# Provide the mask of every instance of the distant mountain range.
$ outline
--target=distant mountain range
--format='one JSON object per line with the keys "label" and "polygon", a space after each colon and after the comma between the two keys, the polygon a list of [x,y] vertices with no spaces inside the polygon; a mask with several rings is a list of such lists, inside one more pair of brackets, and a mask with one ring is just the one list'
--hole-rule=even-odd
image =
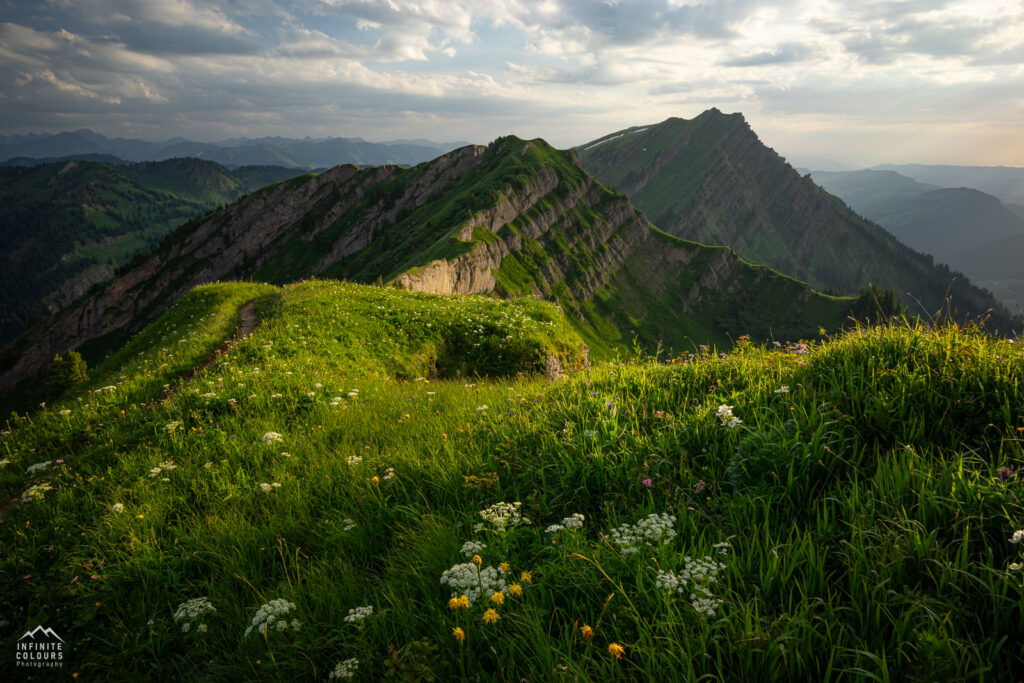
{"label": "distant mountain range", "polygon": [[728,245],[747,261],[763,263],[827,291],[854,293],[867,284],[896,291],[914,312],[930,314],[945,307],[948,293],[959,313],[978,316],[991,309],[1005,327],[1010,316],[993,297],[924,254],[910,248],[880,226],[857,215],[841,201],[801,175],[761,141],[740,114],[726,115],[714,108],[691,120],[671,118],[661,123],[622,130],[578,147],[583,166],[602,182],[625,193],[660,228],[680,238],[704,243]]}
{"label": "distant mountain range", "polygon": [[47,135],[28,135],[0,136],[0,162],[18,158],[20,165],[30,165],[37,159],[57,159],[85,155],[107,155],[106,162],[128,162],[153,161],[181,157],[194,157],[217,162],[229,168],[244,165],[275,165],[302,169],[327,168],[346,163],[362,166],[388,164],[411,165],[432,159],[438,155],[469,143],[437,143],[422,139],[373,143],[357,138],[296,139],[273,137],[255,139],[239,138],[213,143],[205,143],[176,138],[161,142],[153,142],[134,139],[110,138],[86,129]]}
{"label": "distant mountain range", "polygon": [[[915,249],[932,254],[935,258],[966,274],[973,282],[992,291],[1000,301],[1014,311],[1024,308],[1024,219],[993,195],[969,187],[939,187],[922,183],[892,170],[862,170],[847,172],[812,172],[811,177],[825,189],[843,199],[855,210],[889,230],[899,239]],[[930,175],[937,180],[958,178],[967,180],[977,170],[970,167],[914,167],[921,169],[938,168],[950,170]],[[996,169],[994,176],[1012,178],[1014,169]],[[956,177],[951,169],[966,168],[969,172]],[[1009,183],[1003,183],[1003,189],[1011,187]]]}
{"label": "distant mountain range", "polygon": [[1005,203],[1024,206],[1024,167],[934,165],[912,164],[885,164],[874,167],[870,170],[891,170],[923,183],[949,188],[964,187],[973,188],[995,196]]}
{"label": "distant mountain range", "polygon": [[164,235],[191,218],[230,203],[243,194],[297,175],[293,169],[268,166],[247,166],[230,171],[215,163],[196,159],[177,159],[128,165],[74,161],[67,161],[30,167],[0,167],[0,321],[0,344],[5,343],[45,316],[73,302],[95,284],[108,279],[135,254],[157,245]]}

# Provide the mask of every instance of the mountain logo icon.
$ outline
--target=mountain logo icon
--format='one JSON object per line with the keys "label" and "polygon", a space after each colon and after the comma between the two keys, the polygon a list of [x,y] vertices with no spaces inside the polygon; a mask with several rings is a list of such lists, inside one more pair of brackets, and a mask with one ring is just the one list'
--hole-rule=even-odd
{"label": "mountain logo icon", "polygon": [[55,639],[61,642],[65,642],[63,640],[52,628],[44,628],[41,624],[34,629],[25,633],[19,640],[19,642],[27,638],[30,638],[34,640],[40,635],[51,639]]}

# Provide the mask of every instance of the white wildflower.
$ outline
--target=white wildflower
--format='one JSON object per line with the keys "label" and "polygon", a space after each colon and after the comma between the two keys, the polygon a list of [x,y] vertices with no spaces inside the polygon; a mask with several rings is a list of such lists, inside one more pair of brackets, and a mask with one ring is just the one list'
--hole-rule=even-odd
{"label": "white wildflower", "polygon": [[271,492],[276,488],[282,487],[280,483],[275,482],[273,483],[259,483],[259,488],[262,492],[267,493]]}
{"label": "white wildflower", "polygon": [[526,519],[521,516],[521,503],[517,501],[513,503],[499,502],[481,511],[480,516],[494,527],[496,531],[504,532],[508,529],[523,523],[529,523]]}
{"label": "white wildflower", "polygon": [[353,466],[359,464],[362,460],[361,456],[354,455],[350,455],[347,459],[348,465]]}
{"label": "white wildflower", "polygon": [[613,529],[608,535],[609,541],[619,547],[621,554],[630,554],[638,552],[640,545],[653,546],[670,542],[677,535],[674,526],[677,517],[666,514],[654,513],[634,525],[625,524]]}
{"label": "white wildflower", "polygon": [[454,589],[450,597],[458,597],[466,595],[471,606],[481,595],[491,596],[494,592],[506,592],[507,584],[505,578],[506,572],[499,567],[490,566],[478,567],[474,562],[468,562],[455,565],[444,571],[439,582]]}
{"label": "white wildflower", "polygon": [[337,664],[333,671],[328,676],[329,679],[352,679],[355,675],[360,661],[356,658],[349,658]]}
{"label": "white wildflower", "polygon": [[120,513],[124,511],[125,506],[121,503],[116,503],[111,506],[111,511],[115,513]]}
{"label": "white wildflower", "polygon": [[182,421],[178,420],[169,423],[164,426],[164,430],[169,434],[173,434],[177,430],[182,427]]}
{"label": "white wildflower", "polygon": [[266,634],[269,629],[280,631],[286,630],[290,627],[294,630],[298,630],[301,625],[295,618],[290,624],[283,617],[296,608],[295,604],[283,599],[275,599],[261,606],[252,620],[250,626],[245,630],[246,637],[255,629],[261,634]]}
{"label": "white wildflower", "polygon": [[283,441],[283,436],[276,432],[266,432],[262,438],[262,443],[267,444],[274,443]]}
{"label": "white wildflower", "polygon": [[53,463],[53,461],[46,461],[44,462],[36,463],[28,467],[26,471],[27,475],[34,475],[40,471],[44,471],[50,467]]}
{"label": "white wildflower", "polygon": [[559,531],[568,529],[569,530],[581,528],[583,526],[585,519],[584,515],[579,513],[575,513],[568,517],[562,519],[561,523],[551,525],[546,529],[546,533],[555,533]]}
{"label": "white wildflower", "polygon": [[1011,543],[1016,544],[1020,543],[1024,538],[1024,530],[1015,530],[1011,538],[1009,539]]}
{"label": "white wildflower", "polygon": [[779,394],[784,394],[789,393],[789,389],[788,385],[781,385],[778,389],[774,391],[774,393]]}
{"label": "white wildflower", "polygon": [[366,605],[350,609],[349,608],[348,615],[345,617],[344,621],[348,623],[357,623],[371,616],[372,616],[374,609],[372,605]]}
{"label": "white wildflower", "polygon": [[[191,599],[179,605],[173,616],[175,623],[181,622],[181,626],[182,632],[187,633],[195,622],[202,622],[205,616],[216,612],[216,609],[205,596]],[[208,630],[205,623],[198,623],[197,632],[204,633]]]}
{"label": "white wildflower", "polygon": [[21,501],[23,503],[31,501],[36,501],[43,500],[47,491],[53,490],[49,484],[45,483],[31,486],[22,494]]}
{"label": "white wildflower", "polygon": [[480,555],[487,546],[483,543],[478,541],[468,541],[462,545],[462,547],[460,552],[466,557],[470,559],[475,555]]}

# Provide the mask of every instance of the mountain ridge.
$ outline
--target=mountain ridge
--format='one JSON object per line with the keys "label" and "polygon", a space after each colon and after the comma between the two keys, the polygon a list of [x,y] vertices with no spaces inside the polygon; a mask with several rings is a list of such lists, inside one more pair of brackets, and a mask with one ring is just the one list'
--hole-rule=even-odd
{"label": "mountain ridge", "polygon": [[978,317],[994,312],[991,321],[1006,329],[1012,325],[1009,315],[991,295],[973,286],[943,266],[898,241],[882,227],[861,218],[838,199],[797,173],[785,160],[759,140],[741,114],[725,114],[714,108],[690,120],[671,118],[659,124],[627,128],[577,148],[584,166],[604,183],[626,193],[663,230],[683,238],[711,244],[727,244],[748,260],[765,264],[829,291],[854,292],[868,284],[897,291],[915,312],[930,315],[946,307],[948,294],[959,311]]}
{"label": "mountain ridge", "polygon": [[252,279],[281,284],[310,276],[346,278],[357,282],[392,281],[411,290],[534,296],[556,299],[592,347],[599,353],[628,348],[632,331],[651,347],[661,339],[678,350],[686,341],[723,343],[742,334],[791,338],[817,335],[819,328],[838,329],[855,302],[812,292],[806,284],[741,260],[732,250],[683,241],[656,230],[625,196],[605,188],[581,168],[575,152],[559,152],[540,140],[525,141],[508,135],[486,146],[465,147],[413,168],[338,166],[323,174],[300,176],[261,190],[206,217],[191,221],[166,237],[157,250],[137,260],[122,275],[4,351],[0,387],[6,393],[47,365],[53,355],[81,345],[86,351],[113,334],[122,336],[163,310],[197,284],[222,279]]}

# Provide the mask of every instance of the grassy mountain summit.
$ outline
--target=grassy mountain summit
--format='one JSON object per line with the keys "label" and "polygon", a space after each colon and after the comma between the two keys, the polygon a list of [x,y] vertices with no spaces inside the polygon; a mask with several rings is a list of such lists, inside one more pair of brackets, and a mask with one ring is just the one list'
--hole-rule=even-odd
{"label": "grassy mountain summit", "polygon": [[5,344],[39,320],[73,302],[94,284],[109,279],[132,255],[157,245],[162,237],[187,220],[222,205],[230,203],[246,192],[293,175],[291,170],[278,167],[253,167],[230,171],[214,163],[192,159],[175,159],[127,165],[73,161],[36,166],[0,168],[0,265],[0,344]]}
{"label": "grassy mountain summit", "polygon": [[[552,680],[652,680],[782,680],[799,681],[1013,679],[1024,666],[1019,634],[1024,611],[1021,571],[1024,356],[1016,344],[955,329],[866,328],[819,343],[776,346],[743,343],[727,355],[708,348],[666,363],[604,364],[554,383],[537,372],[549,354],[579,364],[583,344],[559,309],[545,302],[424,294],[327,280],[283,286],[223,282],[194,289],[94,372],[91,380],[0,432],[0,492],[8,502],[0,513],[0,593],[4,606],[0,641],[6,648],[38,625],[57,631],[65,644],[64,674],[109,680]],[[246,301],[254,301],[259,321],[252,335],[229,343]]]}
{"label": "grassy mountain summit", "polygon": [[880,226],[865,220],[791,167],[772,150],[763,145],[740,114],[726,115],[714,108],[691,120],[672,118],[659,124],[622,130],[579,147],[582,165],[606,185],[626,193],[654,224],[673,235],[710,244],[727,244],[744,258],[770,266],[818,287],[853,293],[868,283],[898,292],[919,313],[918,301],[929,314],[943,307],[948,296],[961,313],[979,316],[992,309],[1000,326],[1009,328],[1009,315],[990,294],[972,286],[926,256],[902,244]]}
{"label": "grassy mountain summit", "polygon": [[581,168],[574,152],[555,150],[541,140],[526,141],[509,136],[488,145],[465,147],[413,168],[339,166],[323,174],[302,176],[264,189],[210,215],[184,225],[114,281],[67,310],[8,350],[0,381],[7,392],[40,369],[53,355],[87,343],[117,346],[111,337],[140,327],[200,283],[229,278],[284,284],[313,275],[367,282],[391,282],[415,291],[535,296],[557,301],[597,355],[628,348],[637,334],[639,343],[652,347],[661,341],[673,352],[744,335],[785,340],[816,336],[821,328],[838,330],[856,303],[852,298],[828,297],[770,269],[745,263],[726,247],[711,248],[674,238],[653,228],[627,198],[603,186]]}

